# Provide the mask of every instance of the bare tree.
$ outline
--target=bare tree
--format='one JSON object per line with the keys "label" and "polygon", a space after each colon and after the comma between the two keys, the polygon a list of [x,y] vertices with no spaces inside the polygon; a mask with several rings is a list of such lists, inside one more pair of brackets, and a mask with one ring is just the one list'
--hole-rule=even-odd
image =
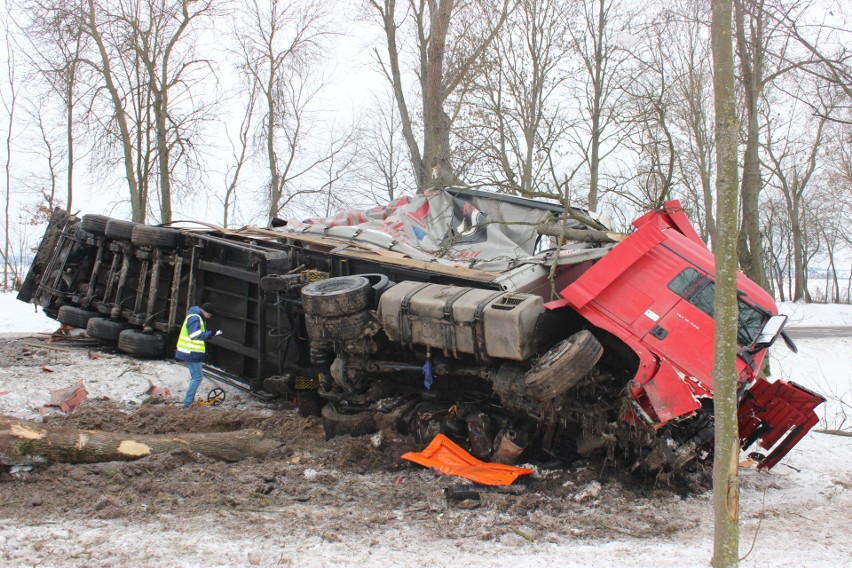
{"label": "bare tree", "polygon": [[677,160],[670,108],[673,100],[672,90],[678,80],[669,55],[665,32],[668,26],[668,15],[664,13],[656,20],[643,27],[639,33],[641,40],[632,52],[635,63],[635,76],[625,88],[625,93],[622,99],[621,123],[625,133],[624,141],[627,150],[637,156],[629,168],[630,173],[623,184],[624,190],[617,190],[620,195],[636,203],[640,209],[660,209],[671,196],[674,189]]}
{"label": "bare tree", "polygon": [[714,424],[715,428],[713,478],[714,532],[714,550],[712,562],[714,568],[737,566],[739,557],[739,494],[738,473],[739,441],[737,415],[737,388],[736,345],[738,316],[737,295],[737,258],[736,254],[738,201],[738,136],[732,38],[732,0],[713,0],[711,33],[715,103],[717,160],[717,231],[714,247],[716,258],[716,281],[714,303],[715,335],[715,355],[713,371],[714,393]]}
{"label": "bare tree", "polygon": [[262,104],[257,108],[262,114],[262,141],[269,174],[268,216],[270,220],[279,216],[286,205],[293,199],[295,192],[287,192],[288,185],[315,167],[317,160],[300,167],[298,158],[303,141],[307,109],[322,84],[311,67],[326,37],[332,33],[323,24],[327,17],[325,4],[319,0],[310,0],[294,3],[277,0],[262,4],[252,0],[237,33],[242,63],[241,71],[258,90]]}
{"label": "bare tree", "polygon": [[[86,0],[83,17],[84,32],[91,40],[95,53],[81,59],[97,76],[96,95],[90,103],[89,111],[101,133],[95,145],[107,156],[118,146],[128,187],[133,220],[143,222],[149,213],[149,197],[156,196],[159,203],[159,218],[165,222],[171,221],[174,177],[179,166],[191,171],[195,162],[193,136],[206,117],[208,97],[193,93],[193,88],[206,80],[209,71],[208,62],[195,56],[194,38],[189,31],[194,21],[211,16],[218,0],[132,0],[114,3],[97,0]],[[108,96],[106,105],[100,105],[100,95],[104,91]],[[114,164],[109,160],[104,160],[108,167]]]}
{"label": "bare tree", "polygon": [[607,155],[614,151],[618,144],[613,144],[605,150],[605,144],[611,136],[609,132],[616,123],[620,98],[629,82],[631,75],[622,73],[630,55],[621,43],[614,38],[620,27],[627,27],[632,17],[625,3],[620,0],[596,0],[584,3],[581,25],[571,29],[571,38],[573,46],[582,64],[582,118],[587,126],[582,134],[574,138],[575,145],[582,154],[588,166],[589,174],[588,205],[591,210],[599,209],[601,163]]}
{"label": "bare tree", "polygon": [[811,301],[806,284],[806,270],[804,232],[805,221],[806,191],[810,189],[810,183],[819,165],[818,156],[823,140],[823,134],[827,119],[832,111],[828,108],[807,130],[814,133],[808,142],[803,142],[807,134],[794,132],[793,128],[800,125],[791,120],[786,126],[784,136],[772,138],[772,124],[768,123],[769,137],[778,141],[774,144],[767,144],[765,149],[773,182],[780,192],[786,205],[792,243],[794,278],[793,300]]}
{"label": "bare tree", "polygon": [[678,74],[672,88],[672,97],[669,105],[671,114],[681,133],[676,156],[679,165],[681,182],[691,195],[694,217],[698,222],[700,234],[706,243],[715,235],[714,194],[713,184],[714,180],[713,165],[715,154],[712,108],[712,74],[709,42],[708,7],[701,3],[690,0],[671,6],[665,31],[669,36],[667,43],[668,58]]}
{"label": "bare tree", "polygon": [[128,26],[131,31],[129,35],[133,40],[132,47],[145,70],[145,79],[152,98],[150,108],[153,118],[157,165],[159,177],[160,220],[164,223],[172,222],[172,176],[176,160],[187,159],[191,143],[188,130],[192,120],[187,116],[198,110],[192,110],[181,118],[176,117],[172,105],[172,98],[177,96],[199,78],[192,77],[197,68],[207,68],[207,60],[197,58],[187,36],[189,28],[195,21],[212,16],[217,0],[150,0],[144,4],[142,12],[121,11],[118,15],[119,20]]}
{"label": "bare tree", "polygon": [[557,99],[567,78],[566,65],[570,49],[565,39],[569,29],[567,12],[573,9],[573,5],[551,0],[521,0],[508,18],[485,60],[484,71],[476,81],[463,136],[474,151],[479,177],[489,184],[496,184],[506,191],[528,196],[550,196],[558,200],[558,182],[551,183],[554,177],[561,178],[562,173],[549,171],[554,162],[551,157],[558,152],[571,126],[564,104]]}
{"label": "bare tree", "polygon": [[[65,121],[65,133],[66,193],[65,206],[69,211],[73,207],[74,173],[76,160],[75,141],[76,110],[78,101],[79,76],[83,58],[87,48],[84,28],[85,0],[70,2],[59,0],[34,0],[24,5],[28,20],[25,26],[26,36],[31,48],[27,52],[36,69],[62,101]],[[42,113],[38,112],[42,132],[49,130],[41,119]]]}
{"label": "bare tree", "polygon": [[[387,61],[375,52],[382,70],[393,90],[404,136],[419,192],[433,186],[449,186],[459,182],[454,165],[450,137],[454,119],[457,115],[466,90],[479,71],[479,64],[484,53],[491,46],[508,15],[510,0],[503,0],[495,5],[485,0],[409,0],[403,15],[399,17],[396,0],[369,0],[378,15],[386,37]],[[405,40],[398,38],[397,33],[407,23],[415,39],[416,72],[422,109],[422,151],[415,132],[415,118],[410,111],[412,107],[406,96],[401,55]],[[451,97],[455,97],[454,108],[448,109]]]}
{"label": "bare tree", "polygon": [[[138,157],[145,150],[135,142],[125,105],[125,98],[119,87],[116,75],[113,69],[113,59],[117,56],[108,49],[107,41],[102,32],[99,9],[94,0],[87,0],[87,10],[85,14],[86,33],[90,36],[96,47],[98,59],[84,59],[102,78],[104,86],[108,94],[113,114],[111,118],[118,130],[117,136],[121,147],[125,177],[127,181],[133,221],[144,223],[147,211],[147,172]],[[137,132],[136,141],[144,138],[141,127]],[[142,184],[140,188],[140,178],[142,178]],[[108,130],[111,134],[115,131]],[[141,108],[141,104],[135,108]],[[140,173],[146,174],[140,177]]]}
{"label": "bare tree", "polygon": [[232,217],[232,211],[236,208],[237,192],[242,171],[247,162],[249,150],[251,143],[252,119],[254,114],[258,96],[258,90],[256,82],[251,84],[241,123],[238,132],[238,143],[235,147],[231,140],[234,163],[225,174],[225,194],[223,200],[223,227],[228,227]]}
{"label": "bare tree", "polygon": [[416,185],[409,168],[404,167],[408,162],[402,138],[400,115],[394,108],[395,102],[391,92],[388,96],[377,97],[371,111],[364,119],[361,128],[361,150],[355,172],[359,182],[352,190],[365,202],[375,204],[384,204],[395,199],[408,191],[416,191]]}
{"label": "bare tree", "polygon": [[[12,191],[12,143],[14,135],[16,110],[20,93],[17,78],[17,69],[16,54],[11,39],[8,19],[4,17],[0,23],[3,27],[3,32],[7,51],[4,69],[6,88],[0,91],[0,101],[6,114],[5,161],[4,173],[5,189],[3,228],[4,236],[2,255],[3,267],[3,287],[8,289],[16,280],[15,265],[12,258],[13,253],[11,233],[12,227],[11,221]],[[4,14],[8,14],[6,7],[4,1]]]}

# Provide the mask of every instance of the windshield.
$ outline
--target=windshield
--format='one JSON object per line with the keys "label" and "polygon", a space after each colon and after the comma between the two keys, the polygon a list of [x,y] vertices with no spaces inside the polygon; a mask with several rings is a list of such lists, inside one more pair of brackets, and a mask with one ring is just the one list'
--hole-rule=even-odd
{"label": "windshield", "polygon": [[[692,268],[686,268],[668,284],[668,288],[708,315],[714,318],[714,303],[715,283],[705,275]],[[752,345],[759,335],[769,314],[752,306],[739,297],[738,302],[738,332],[737,336],[739,345],[747,347]]]}

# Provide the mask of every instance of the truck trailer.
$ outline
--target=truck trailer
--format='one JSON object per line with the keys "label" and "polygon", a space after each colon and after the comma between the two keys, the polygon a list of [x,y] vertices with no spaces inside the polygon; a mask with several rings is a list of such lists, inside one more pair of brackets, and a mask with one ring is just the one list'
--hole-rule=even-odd
{"label": "truck trailer", "polygon": [[[439,432],[455,440],[480,459],[508,463],[531,458],[561,460],[599,455],[624,470],[648,472],[665,481],[703,467],[713,458],[714,258],[676,200],[637,218],[629,235],[612,232],[606,219],[580,209],[470,189],[434,190],[366,210],[345,212],[333,218],[298,221],[273,220],[270,227],[234,230],[197,224],[179,227],[152,226],[96,215],[77,216],[55,209],[18,298],[37,305],[64,325],[85,328],[90,336],[137,357],[170,357],[187,308],[209,301],[218,307],[212,324],[224,334],[209,341],[206,374],[266,398],[284,397],[296,400],[302,413],[320,415],[327,436],[367,434],[389,426],[426,444]],[[768,350],[779,338],[795,351],[772,296],[739,273],[737,355],[740,442],[762,470],[773,468],[818,421],[815,409],[825,398],[799,385],[763,376]]]}

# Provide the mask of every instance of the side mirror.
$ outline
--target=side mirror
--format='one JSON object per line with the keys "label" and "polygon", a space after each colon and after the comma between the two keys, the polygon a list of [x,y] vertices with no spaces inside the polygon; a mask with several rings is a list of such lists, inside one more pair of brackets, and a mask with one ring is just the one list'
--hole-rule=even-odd
{"label": "side mirror", "polygon": [[753,345],[753,349],[758,349],[771,346],[782,332],[787,319],[787,315],[776,315],[769,318],[764,325]]}

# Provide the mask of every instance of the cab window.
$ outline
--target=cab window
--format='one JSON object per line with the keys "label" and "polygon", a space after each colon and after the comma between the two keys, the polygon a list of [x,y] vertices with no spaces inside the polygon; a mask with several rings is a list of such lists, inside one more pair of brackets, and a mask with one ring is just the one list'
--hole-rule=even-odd
{"label": "cab window", "polygon": [[[690,267],[685,269],[668,284],[668,288],[709,316],[714,318],[714,305],[715,283],[707,276]],[[743,346],[750,346],[758,336],[769,314],[755,308],[745,302],[740,298],[738,302],[738,343]]]}

